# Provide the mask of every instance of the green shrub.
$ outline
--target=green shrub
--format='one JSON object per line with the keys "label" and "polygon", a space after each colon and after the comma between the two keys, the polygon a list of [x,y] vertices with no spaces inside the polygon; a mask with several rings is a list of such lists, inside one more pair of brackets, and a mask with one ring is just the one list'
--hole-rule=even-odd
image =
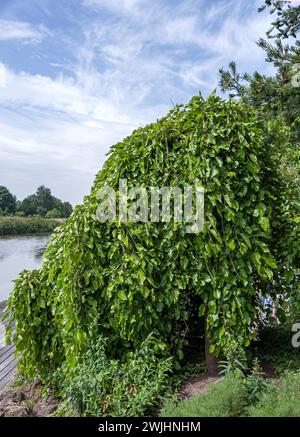
{"label": "green shrub", "polygon": [[274,382],[262,395],[259,402],[249,407],[246,412],[246,415],[257,417],[300,417],[300,372],[295,373],[288,373],[281,379],[279,384],[277,386]]}
{"label": "green shrub", "polygon": [[170,402],[163,408],[161,415],[165,417],[236,417],[242,414],[243,409],[247,395],[247,391],[244,380],[240,376],[239,374],[228,374],[225,378],[215,384],[211,384],[206,392],[187,400],[181,401],[175,405]]}
{"label": "green shrub", "polygon": [[[66,366],[71,370],[80,357],[91,336],[108,338],[108,348],[112,357],[118,359],[130,351],[138,349],[151,332],[157,339],[157,348],[178,363],[183,359],[183,350],[196,313],[203,319],[207,308],[207,328],[210,334],[211,352],[218,355],[224,346],[225,332],[238,337],[239,344],[247,347],[253,337],[252,322],[257,316],[256,294],[259,281],[271,281],[274,263],[267,246],[270,236],[269,219],[271,212],[268,193],[264,189],[265,170],[260,159],[264,152],[261,130],[254,110],[239,102],[223,100],[213,95],[206,100],[199,96],[194,97],[187,106],[177,106],[165,117],[150,125],[135,131],[121,142],[112,147],[109,158],[97,176],[90,195],[86,197],[83,205],[75,207],[73,214],[52,238],[45,253],[43,266],[37,271],[23,274],[17,281],[8,303],[11,316],[16,323],[15,345],[21,356],[20,363],[31,377],[37,373],[45,381],[54,369]],[[178,187],[195,184],[205,188],[205,226],[199,234],[187,234],[185,222],[175,222],[173,210],[171,222],[121,222],[119,217],[101,224],[95,215],[99,206],[98,190],[108,185],[118,192],[120,180],[126,178],[129,189],[135,186]],[[98,328],[90,329],[95,320]]]}
{"label": "green shrub", "polygon": [[46,219],[39,217],[34,217],[8,216],[6,217],[0,217],[0,235],[10,235],[27,234],[50,233],[60,225],[56,220]]}
{"label": "green shrub", "polygon": [[276,374],[281,374],[286,370],[300,370],[300,348],[293,347],[291,341],[292,337],[291,322],[287,326],[279,325],[269,327],[265,327],[259,331],[259,337],[253,345],[253,353],[257,356],[260,361],[270,362]]}
{"label": "green shrub", "polygon": [[107,341],[100,337],[81,357],[71,374],[65,373],[60,370],[56,375],[57,383],[63,391],[71,410],[80,415],[97,416],[109,415],[114,416],[137,416],[142,415],[156,406],[159,396],[166,390],[167,382],[167,374],[171,368],[171,359],[164,360],[158,359],[153,353],[153,339],[149,338],[143,343],[140,350],[135,353],[130,353],[123,361],[107,358]]}
{"label": "green shrub", "polygon": [[60,218],[62,215],[60,211],[56,208],[55,208],[51,210],[46,213],[46,218]]}

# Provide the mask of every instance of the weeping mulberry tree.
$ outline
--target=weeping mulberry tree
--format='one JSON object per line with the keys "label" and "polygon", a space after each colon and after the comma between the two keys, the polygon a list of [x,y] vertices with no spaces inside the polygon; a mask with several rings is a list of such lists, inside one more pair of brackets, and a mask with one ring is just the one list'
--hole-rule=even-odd
{"label": "weeping mulberry tree", "polygon": [[[21,354],[20,363],[29,376],[38,375],[44,380],[55,370],[60,368],[71,369],[85,349],[89,339],[104,336],[107,340],[107,354],[111,357],[124,359],[129,351],[137,350],[150,333],[155,338],[154,353],[160,356],[172,356],[177,364],[183,359],[183,351],[195,322],[195,311],[203,329],[199,336],[206,334],[209,353],[218,356],[231,335],[243,346],[248,347],[253,334],[253,325],[258,315],[258,298],[264,291],[264,283],[272,279],[272,270],[275,266],[268,249],[270,208],[269,195],[264,189],[265,167],[260,164],[263,151],[262,136],[254,111],[241,102],[225,101],[213,95],[206,100],[199,96],[193,98],[187,106],[177,106],[157,122],[136,130],[128,137],[111,148],[110,155],[101,171],[97,175],[91,192],[75,210],[67,222],[56,231],[49,243],[40,269],[22,273],[16,283],[8,305],[12,320],[16,322],[15,345]],[[97,218],[98,191],[106,184],[118,192],[120,179],[126,179],[129,187],[182,187],[198,182],[205,190],[205,222],[201,233],[187,233],[185,222],[123,222],[118,215],[102,224]]]}

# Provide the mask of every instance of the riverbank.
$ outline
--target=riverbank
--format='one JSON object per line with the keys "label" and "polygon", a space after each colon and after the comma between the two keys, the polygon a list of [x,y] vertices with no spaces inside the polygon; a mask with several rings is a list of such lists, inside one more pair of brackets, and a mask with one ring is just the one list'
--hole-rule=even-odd
{"label": "riverbank", "polygon": [[64,221],[64,219],[50,219],[39,217],[26,217],[7,216],[3,217],[0,217],[0,236],[16,235],[33,234],[46,233],[50,233],[57,227],[61,225]]}

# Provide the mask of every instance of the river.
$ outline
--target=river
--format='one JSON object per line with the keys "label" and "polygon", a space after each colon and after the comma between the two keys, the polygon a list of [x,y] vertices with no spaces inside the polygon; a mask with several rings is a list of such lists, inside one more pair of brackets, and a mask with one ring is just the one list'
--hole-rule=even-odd
{"label": "river", "polygon": [[30,270],[38,267],[41,263],[43,253],[50,236],[51,235],[28,235],[24,236],[0,236],[0,302],[7,298],[13,287],[13,280],[17,278],[19,274],[19,272],[25,269]]}

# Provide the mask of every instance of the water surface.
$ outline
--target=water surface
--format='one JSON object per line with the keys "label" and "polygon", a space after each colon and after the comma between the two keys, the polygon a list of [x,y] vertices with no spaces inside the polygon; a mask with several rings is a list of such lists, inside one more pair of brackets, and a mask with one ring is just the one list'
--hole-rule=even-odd
{"label": "water surface", "polygon": [[41,263],[43,253],[50,236],[51,235],[27,235],[25,236],[0,236],[0,302],[7,298],[13,286],[12,280],[16,279],[21,271],[25,269],[30,270],[38,267]]}

